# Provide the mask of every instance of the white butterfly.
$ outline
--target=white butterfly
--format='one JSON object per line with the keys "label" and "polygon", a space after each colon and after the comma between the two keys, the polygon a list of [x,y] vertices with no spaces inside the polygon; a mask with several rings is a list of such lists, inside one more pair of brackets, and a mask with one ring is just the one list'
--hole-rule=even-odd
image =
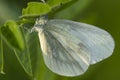
{"label": "white butterfly", "polygon": [[41,19],[36,20],[36,23],[33,29],[39,32],[38,33],[38,34],[42,51],[45,63],[49,69],[56,73],[60,75],[69,76],[77,76],[83,74],[88,68],[90,64],[93,64],[102,60],[108,57],[113,53],[114,47],[114,41],[110,34],[104,30],[96,27],[95,26],[83,23],[66,20],[56,19],[51,20],[47,20],[43,18],[39,18]]}

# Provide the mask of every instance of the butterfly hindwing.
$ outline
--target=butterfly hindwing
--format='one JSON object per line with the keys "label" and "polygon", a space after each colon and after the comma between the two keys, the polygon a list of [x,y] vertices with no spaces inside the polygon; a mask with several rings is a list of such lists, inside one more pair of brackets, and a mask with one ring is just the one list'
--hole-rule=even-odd
{"label": "butterfly hindwing", "polygon": [[[65,38],[67,37],[67,35],[63,35],[55,33],[53,34],[52,32],[45,29],[43,32],[39,33],[40,42],[41,44],[41,48],[43,52],[43,56],[45,61],[45,63],[49,69],[58,74],[68,76],[76,76],[84,73],[87,69],[89,65],[90,59],[89,53],[87,51],[85,47],[80,41],[76,43],[75,41],[70,39],[71,38],[74,38],[74,36],[69,37],[68,35],[68,37],[69,39]],[[59,37],[59,38],[57,37],[58,35]],[[68,42],[70,43],[67,43]]]}

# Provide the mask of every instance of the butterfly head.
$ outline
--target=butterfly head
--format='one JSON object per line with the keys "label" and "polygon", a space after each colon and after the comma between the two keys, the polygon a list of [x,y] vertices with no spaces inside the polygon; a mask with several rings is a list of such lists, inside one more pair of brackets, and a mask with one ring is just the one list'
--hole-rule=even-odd
{"label": "butterfly head", "polygon": [[31,29],[31,32],[41,30],[43,29],[45,24],[47,23],[48,19],[46,17],[48,16],[42,16],[36,19],[34,27]]}
{"label": "butterfly head", "polygon": [[34,26],[37,27],[41,27],[45,25],[47,21],[47,20],[46,16],[42,16],[38,18],[37,19]]}

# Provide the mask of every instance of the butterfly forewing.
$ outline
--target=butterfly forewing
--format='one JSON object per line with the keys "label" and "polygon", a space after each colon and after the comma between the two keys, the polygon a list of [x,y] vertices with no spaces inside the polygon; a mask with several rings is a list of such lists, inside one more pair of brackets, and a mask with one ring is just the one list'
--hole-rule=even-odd
{"label": "butterfly forewing", "polygon": [[[83,46],[87,47],[85,48],[89,51],[88,55],[90,52],[91,58],[90,64],[93,64],[102,60],[108,57],[113,53],[114,45],[114,41],[110,34],[104,30],[96,27],[92,25],[87,25],[89,24],[81,23],[67,20],[62,20],[56,19],[48,21],[47,25],[48,27],[48,31],[51,31],[54,36],[55,34],[53,33],[57,33],[56,37],[57,37],[58,40],[63,39],[63,40],[70,39],[68,42],[65,43],[72,43],[70,42],[69,41],[75,42],[73,43],[79,44],[79,40],[81,45],[82,42],[81,48]],[[63,38],[58,36],[59,35],[64,36]],[[72,35],[72,39],[71,37]]]}

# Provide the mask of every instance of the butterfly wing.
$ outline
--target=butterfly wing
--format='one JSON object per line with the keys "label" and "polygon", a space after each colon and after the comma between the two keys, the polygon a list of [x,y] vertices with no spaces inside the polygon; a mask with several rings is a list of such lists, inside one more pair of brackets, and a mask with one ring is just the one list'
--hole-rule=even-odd
{"label": "butterfly wing", "polygon": [[[39,28],[40,31],[37,31],[40,33],[38,33],[40,41],[41,47],[42,50],[45,63],[49,69],[56,73],[60,75],[69,76],[76,76],[84,73],[87,69],[89,65],[90,59],[90,55],[86,47],[81,42],[77,37],[74,37],[74,35],[70,35],[69,31],[67,34],[66,31],[63,31],[63,33],[65,33],[66,34],[59,34],[62,33],[62,32],[58,33],[54,30],[51,29],[55,26],[55,25],[50,22],[50,24],[51,24],[53,25],[45,25],[47,26],[42,32]],[[46,29],[48,28],[47,27],[52,28],[50,29]],[[60,29],[56,27],[54,27],[57,29]]]}
{"label": "butterfly wing", "polygon": [[[93,64],[102,60],[108,57],[113,53],[114,47],[114,41],[110,34],[104,30],[96,27],[92,25],[89,25],[84,23],[80,23],[72,21],[66,20],[62,20],[54,19],[56,20],[52,20],[48,21],[46,30],[48,30],[58,41],[64,45],[63,48],[65,45],[69,46],[73,46],[72,43],[76,43],[73,45],[79,45],[79,47],[83,47],[83,45],[85,49],[86,48],[89,53],[88,52],[88,56],[90,52],[91,61],[90,59],[90,64]],[[80,54],[82,53],[78,51],[76,54]],[[86,59],[85,57],[84,59]],[[74,50],[74,47],[73,48]]]}
{"label": "butterfly wing", "polygon": [[74,22],[75,21],[62,20],[54,19],[56,20],[51,20],[47,22],[47,23],[44,27],[43,31],[40,30],[39,32],[39,36],[44,59],[45,63],[49,69],[58,74],[68,76],[76,76],[84,73],[87,69],[89,65],[89,64],[93,64],[102,60],[108,57],[112,54],[114,47],[114,42],[110,34],[104,30],[101,29],[94,26],[82,23]]}

